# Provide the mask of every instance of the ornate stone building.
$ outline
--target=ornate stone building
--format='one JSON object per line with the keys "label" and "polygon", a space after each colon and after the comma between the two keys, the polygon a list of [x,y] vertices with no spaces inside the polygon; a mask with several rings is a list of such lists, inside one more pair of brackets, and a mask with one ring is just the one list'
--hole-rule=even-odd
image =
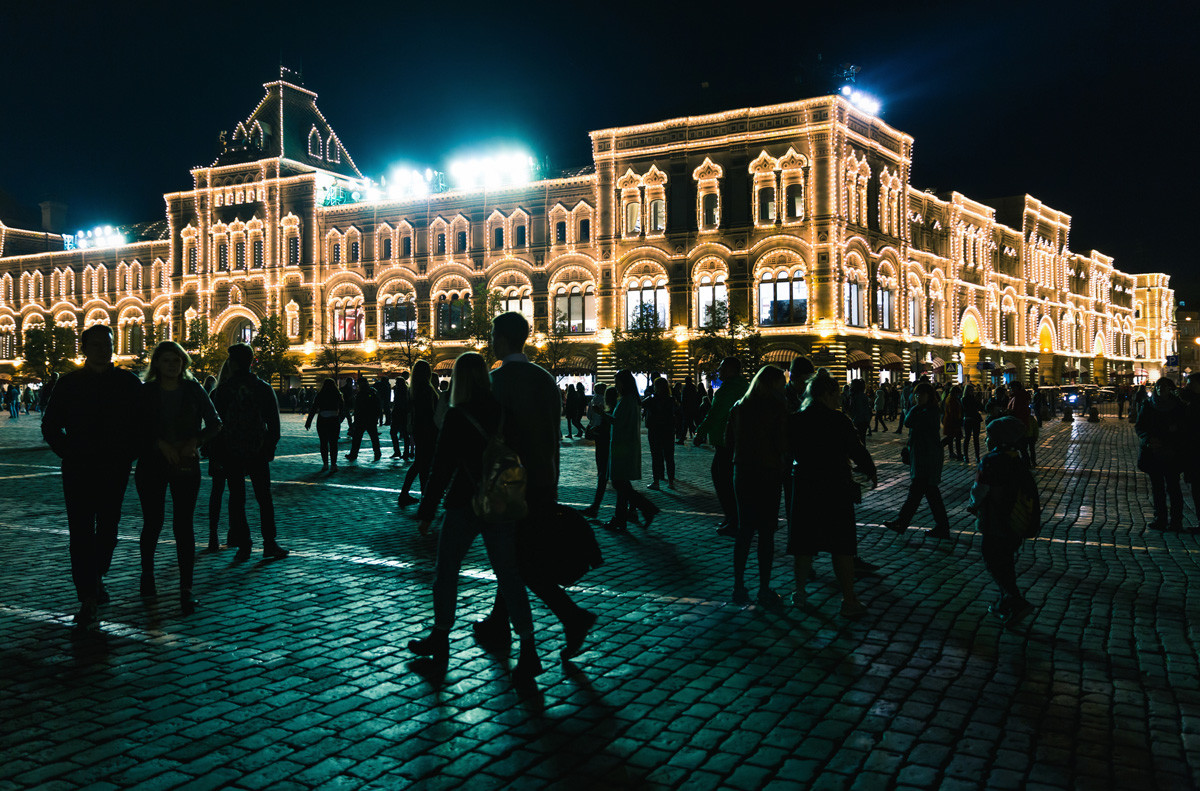
{"label": "ornate stone building", "polygon": [[501,293],[504,306],[528,313],[537,328],[559,313],[588,356],[579,366],[610,374],[612,329],[625,325],[639,305],[652,304],[676,345],[675,374],[691,372],[690,344],[720,301],[753,323],[766,339],[766,359],[781,362],[807,352],[842,376],[896,377],[927,369],[948,377],[1010,374],[1028,381],[1107,381],[1116,374],[1155,375],[1175,342],[1167,275],[1126,275],[1104,254],[1069,249],[1070,216],[1028,195],[983,203],[956,192],[940,196],[911,187],[914,140],[837,95],[591,133],[594,165],[576,173],[509,186],[440,191],[392,200],[378,194],[316,106],[316,94],[282,78],[266,85],[262,102],[236,127],[212,165],[193,170],[191,188],[166,194],[166,221],[124,229],[136,240],[80,249],[81,239],[0,226],[0,361],[19,357],[23,333],[33,326],[110,324],[119,329],[118,354],[137,353],[146,324],[158,325],[157,337],[181,338],[191,318],[204,318],[230,341],[249,336],[266,314],[280,314],[298,353],[335,340],[372,351],[412,332],[432,337],[431,360],[444,363],[466,347],[460,333],[462,312],[477,282]]}

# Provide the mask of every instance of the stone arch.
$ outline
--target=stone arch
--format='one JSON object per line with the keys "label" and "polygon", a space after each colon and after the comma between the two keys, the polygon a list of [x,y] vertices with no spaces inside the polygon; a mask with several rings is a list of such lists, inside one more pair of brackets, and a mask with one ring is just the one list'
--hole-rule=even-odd
{"label": "stone arch", "polygon": [[1057,337],[1055,330],[1054,324],[1048,315],[1043,315],[1039,322],[1037,335],[1039,351],[1044,354],[1052,353],[1058,348]]}
{"label": "stone arch", "polygon": [[960,318],[957,336],[958,342],[964,346],[977,346],[983,343],[986,339],[984,332],[985,323],[976,306],[970,306],[963,310]]}

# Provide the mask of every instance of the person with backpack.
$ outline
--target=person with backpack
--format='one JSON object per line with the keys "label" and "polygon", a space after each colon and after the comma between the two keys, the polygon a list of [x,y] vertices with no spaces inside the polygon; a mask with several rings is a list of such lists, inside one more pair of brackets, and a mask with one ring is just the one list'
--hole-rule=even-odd
{"label": "person with backpack", "polygon": [[987,426],[987,444],[989,451],[979,462],[969,497],[968,511],[977,517],[978,530],[982,535],[982,553],[987,569],[1000,590],[999,600],[987,609],[1006,626],[1014,626],[1035,609],[1023,596],[1017,584],[1015,562],[1022,540],[1036,536],[1040,528],[1040,501],[1036,483],[1020,452],[1027,435],[1026,426],[1016,418],[1007,416],[991,421]]}
{"label": "person with backpack", "polygon": [[305,423],[305,429],[310,430],[315,416],[322,461],[321,472],[337,470],[338,457],[338,442],[343,405],[341,393],[332,378],[326,378],[321,389],[313,401]]}
{"label": "person with backpack", "polygon": [[[436,444],[430,479],[417,512],[420,533],[428,535],[439,504],[445,494],[445,516],[439,538],[434,586],[434,626],[428,637],[408,642],[410,650],[444,665],[449,660],[449,635],[455,620],[459,573],[464,559],[476,537],[482,534],[487,554],[522,647],[513,677],[526,682],[543,672],[537,652],[530,604],[517,562],[515,519],[499,514],[495,520],[485,521],[479,501],[486,498],[513,509],[513,517],[524,516],[524,470],[518,457],[504,444],[501,433],[504,422],[503,409],[492,393],[486,361],[478,352],[461,353],[454,363],[450,391],[450,406]],[[520,508],[515,508],[511,497],[495,489],[505,484],[497,478],[510,474],[514,486],[519,476]]]}
{"label": "person with backpack", "polygon": [[212,452],[224,468],[229,488],[230,534],[233,545],[239,547],[235,559],[246,560],[251,555],[252,541],[245,510],[245,478],[249,477],[260,511],[264,557],[274,559],[286,558],[289,553],[278,544],[273,501],[270,486],[269,466],[280,438],[280,420],[277,400],[271,386],[252,372],[253,352],[249,344],[239,343],[228,348],[229,377],[213,391],[212,400],[225,428],[213,444]]}
{"label": "person with backpack", "polygon": [[141,570],[140,593],[143,598],[155,598],[157,593],[154,575],[154,554],[165,521],[165,502],[168,488],[171,494],[173,528],[179,572],[180,600],[183,612],[190,615],[198,603],[192,593],[195,553],[194,512],[199,493],[201,473],[198,447],[221,431],[221,422],[208,395],[189,371],[190,358],[179,344],[169,340],[160,342],[153,351],[142,388],[139,410],[141,446],[134,478],[143,514],[143,527],[140,539]]}
{"label": "person with backpack", "polygon": [[419,501],[409,493],[413,483],[418,480],[423,493],[426,487],[436,445],[438,432],[435,417],[439,396],[432,383],[432,368],[426,360],[420,360],[413,366],[410,402],[411,433],[415,447],[414,460],[407,472],[398,499],[398,506],[403,507]]}
{"label": "person with backpack", "polygon": [[378,429],[381,407],[378,395],[367,378],[363,377],[359,379],[355,402],[351,449],[346,457],[350,462],[357,459],[364,433],[369,434],[374,454],[374,461],[378,462],[382,456]]}

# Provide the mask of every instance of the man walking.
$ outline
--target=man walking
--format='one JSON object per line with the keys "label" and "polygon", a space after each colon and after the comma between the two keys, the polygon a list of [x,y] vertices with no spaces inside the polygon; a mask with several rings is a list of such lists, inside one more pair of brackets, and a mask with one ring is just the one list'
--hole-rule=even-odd
{"label": "man walking", "polygon": [[66,374],[56,383],[41,422],[43,438],[62,460],[62,478],[69,530],[72,574],[81,607],[73,620],[81,628],[93,628],[98,622],[98,605],[110,600],[102,580],[110,565],[115,547],[123,499],[136,449],[137,407],[141,384],[135,375],[112,365],[113,339],[110,327],[97,323],[81,334],[81,350],[86,360],[83,368]]}
{"label": "man walking", "polygon": [[229,489],[230,525],[231,543],[238,547],[237,560],[249,559],[252,543],[245,508],[245,477],[249,477],[259,506],[265,558],[285,558],[289,553],[277,543],[275,516],[270,486],[269,463],[273,460],[281,432],[277,399],[270,385],[252,373],[253,352],[250,346],[240,343],[229,347],[226,365],[231,367],[232,376],[215,389],[211,397],[224,427],[215,444],[214,454],[224,468]]}
{"label": "man walking", "polygon": [[707,438],[713,444],[715,451],[711,467],[712,480],[725,519],[718,529],[720,536],[736,537],[738,533],[738,520],[733,481],[734,468],[732,451],[725,445],[725,431],[731,409],[745,393],[749,385],[742,373],[742,363],[737,357],[726,357],[720,365],[716,374],[721,382],[708,412],[696,430],[694,444],[698,446]]}
{"label": "man walking", "polygon": [[357,459],[364,432],[369,435],[374,453],[374,461],[379,461],[382,455],[380,444],[378,427],[381,407],[378,395],[367,379],[363,377],[359,379],[354,408],[354,423],[351,434],[352,442],[351,449],[346,457],[350,462]]}

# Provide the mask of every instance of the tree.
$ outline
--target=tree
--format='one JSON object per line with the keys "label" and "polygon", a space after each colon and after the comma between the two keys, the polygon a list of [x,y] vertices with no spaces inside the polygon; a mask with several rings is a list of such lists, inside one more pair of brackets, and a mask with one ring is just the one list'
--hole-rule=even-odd
{"label": "tree", "polygon": [[218,337],[210,334],[208,320],[204,318],[196,318],[189,321],[182,345],[191,358],[193,373],[202,379],[209,375],[217,376],[227,354]]}
{"label": "tree", "polygon": [[347,346],[335,337],[331,337],[329,344],[323,346],[315,359],[314,366],[331,372],[332,376],[336,381],[340,381],[342,369],[363,363],[363,354],[356,349]]}
{"label": "tree", "polygon": [[26,372],[37,376],[42,379],[47,379],[52,371],[65,372],[75,368],[72,358],[76,356],[76,346],[77,338],[74,330],[70,327],[56,326],[51,329],[39,327],[26,330],[23,351]]}
{"label": "tree", "polygon": [[660,321],[655,305],[642,304],[636,312],[629,327],[623,330],[618,328],[614,333],[613,350],[614,360],[618,368],[627,369],[634,372],[650,374],[666,371],[669,367],[673,348],[672,341],[665,337],[665,330]]}
{"label": "tree", "polygon": [[275,375],[280,378],[280,390],[283,390],[283,377],[298,373],[299,356],[291,352],[283,319],[277,314],[271,314],[264,318],[250,345],[255,351],[257,372],[269,383]]}
{"label": "tree", "polygon": [[532,359],[553,374],[558,375],[566,363],[575,353],[579,344],[573,338],[569,331],[569,324],[566,316],[563,312],[557,311],[554,323],[546,328],[544,344],[540,348],[536,348]]}
{"label": "tree", "polygon": [[158,342],[156,328],[155,324],[150,324],[148,329],[144,328],[140,325],[136,325],[142,333],[141,340],[142,340],[140,348],[131,363],[131,370],[136,373],[141,374],[149,367],[149,362],[152,356],[153,351]]}
{"label": "tree", "polygon": [[745,370],[753,372],[761,366],[765,342],[760,332],[747,321],[741,318],[740,314],[725,301],[716,301],[707,310],[701,328],[702,336],[693,342],[692,351],[699,368],[715,368],[725,357],[737,357],[742,360]]}
{"label": "tree", "polygon": [[390,335],[390,340],[396,342],[397,346],[380,347],[378,355],[383,364],[411,370],[417,361],[426,358],[432,345],[431,338],[416,331],[408,332],[401,330],[394,330]]}
{"label": "tree", "polygon": [[465,323],[465,335],[475,349],[483,356],[489,365],[496,361],[491,349],[491,338],[492,320],[500,311],[501,293],[496,290],[489,291],[484,283],[478,281],[474,286],[468,316]]}

